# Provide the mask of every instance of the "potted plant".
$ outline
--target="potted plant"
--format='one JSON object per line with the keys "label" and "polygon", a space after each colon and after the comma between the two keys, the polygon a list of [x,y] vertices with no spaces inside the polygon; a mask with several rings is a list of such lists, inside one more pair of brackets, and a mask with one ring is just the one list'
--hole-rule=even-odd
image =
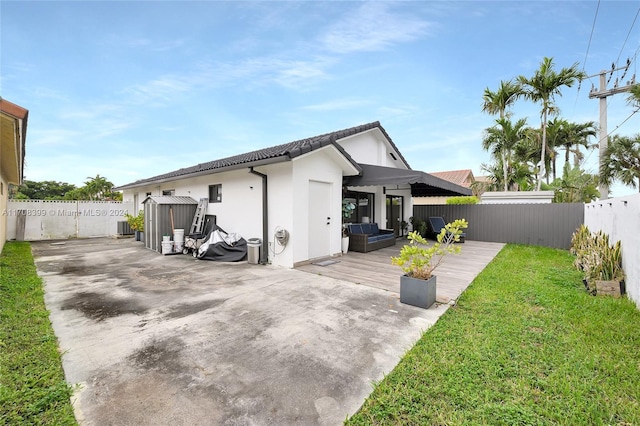
{"label": "potted plant", "polygon": [[129,214],[125,214],[125,217],[132,230],[135,231],[136,241],[144,241],[144,213],[141,209],[136,217]]}
{"label": "potted plant", "polygon": [[585,271],[587,280],[589,284],[589,289],[594,294],[619,296],[625,293],[624,288],[624,273],[622,267],[622,261],[621,244],[619,240],[613,245],[609,245],[609,240],[607,235],[600,231],[594,235],[591,250],[591,256],[588,256],[588,267]]}
{"label": "potted plant", "polygon": [[622,268],[622,257],[620,241],[610,246],[608,235],[600,231],[596,233],[592,233],[583,225],[573,234],[570,252],[576,256],[574,263],[577,269],[583,272],[584,276],[583,281],[588,292],[593,295],[600,294],[619,296],[625,294],[624,272]]}
{"label": "potted plant", "polygon": [[[346,199],[342,199],[342,212],[343,222],[344,222],[344,219],[350,219],[355,209],[355,204]],[[342,228],[341,247],[342,253],[345,254],[348,252],[349,242],[349,235],[347,229],[346,224],[343,223]]]}
{"label": "potted plant", "polygon": [[410,232],[408,238],[410,242],[402,247],[399,257],[391,257],[392,264],[399,266],[405,273],[400,279],[400,302],[427,309],[436,301],[436,276],[432,273],[441,263],[447,254],[457,253],[461,252],[461,247],[454,244],[459,241],[464,229],[468,227],[466,219],[459,219],[446,225],[437,236],[437,241],[430,247],[427,240],[417,231]]}
{"label": "potted plant", "polygon": [[404,237],[408,228],[408,222],[407,222],[403,220],[400,222],[401,236]]}

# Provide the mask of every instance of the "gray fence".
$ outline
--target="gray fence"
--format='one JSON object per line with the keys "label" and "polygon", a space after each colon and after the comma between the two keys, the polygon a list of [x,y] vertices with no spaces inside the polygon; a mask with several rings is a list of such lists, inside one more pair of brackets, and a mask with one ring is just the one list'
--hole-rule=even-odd
{"label": "gray fence", "polygon": [[489,204],[467,205],[422,205],[413,207],[413,216],[425,220],[431,216],[439,216],[444,218],[446,223],[456,219],[465,218],[469,223],[469,227],[466,231],[467,239],[479,241],[526,244],[566,249],[570,247],[571,235],[584,221],[584,203],[556,203],[552,204]]}

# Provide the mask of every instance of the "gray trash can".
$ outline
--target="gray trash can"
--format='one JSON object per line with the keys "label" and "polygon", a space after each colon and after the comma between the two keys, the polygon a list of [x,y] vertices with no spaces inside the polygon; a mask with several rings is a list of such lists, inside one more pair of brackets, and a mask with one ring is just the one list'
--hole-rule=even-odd
{"label": "gray trash can", "polygon": [[247,240],[248,251],[247,255],[249,264],[258,264],[260,260],[260,251],[262,244],[261,238],[251,238]]}

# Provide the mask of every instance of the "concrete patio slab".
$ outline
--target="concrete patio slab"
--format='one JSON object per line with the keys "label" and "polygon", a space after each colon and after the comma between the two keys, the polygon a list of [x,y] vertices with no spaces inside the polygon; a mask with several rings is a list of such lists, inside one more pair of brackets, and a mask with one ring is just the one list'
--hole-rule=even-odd
{"label": "concrete patio slab", "polygon": [[426,310],[400,304],[396,293],[296,270],[242,263],[221,263],[196,260],[189,256],[163,256],[145,249],[141,243],[132,240],[94,239],[32,243],[36,266],[45,283],[45,298],[63,355],[63,365],[68,382],[80,385],[74,403],[78,419],[85,425],[187,425],[210,424],[256,425],[271,424],[337,425],[360,407],[375,383],[392,370],[402,355],[446,310],[448,305],[438,305]]}

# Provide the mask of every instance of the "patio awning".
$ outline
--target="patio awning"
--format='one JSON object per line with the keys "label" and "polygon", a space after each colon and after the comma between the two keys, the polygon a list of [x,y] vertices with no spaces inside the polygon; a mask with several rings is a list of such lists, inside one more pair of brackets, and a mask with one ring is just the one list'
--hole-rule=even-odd
{"label": "patio awning", "polygon": [[359,164],[362,169],[362,173],[357,176],[348,176],[344,177],[344,185],[349,186],[378,186],[401,185],[410,185],[412,196],[449,196],[472,195],[471,189],[463,187],[420,171],[409,170],[387,167],[363,164]]}

